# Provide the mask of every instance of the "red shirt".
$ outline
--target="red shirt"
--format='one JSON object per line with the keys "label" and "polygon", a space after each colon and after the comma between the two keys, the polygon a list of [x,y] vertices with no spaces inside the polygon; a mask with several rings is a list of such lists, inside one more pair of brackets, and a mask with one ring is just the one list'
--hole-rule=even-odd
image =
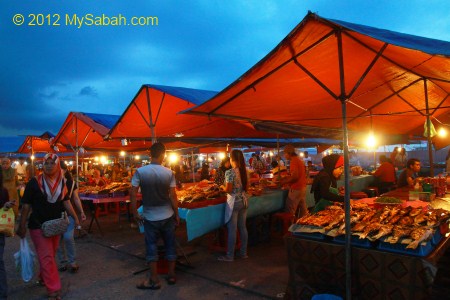
{"label": "red shirt", "polygon": [[298,156],[292,156],[290,160],[290,171],[291,175],[296,169],[299,177],[297,181],[293,183],[291,183],[290,188],[295,190],[299,190],[306,187],[306,182],[307,184],[306,177],[306,171],[304,163]]}
{"label": "red shirt", "polygon": [[381,182],[387,182],[394,183],[396,180],[395,169],[393,165],[391,163],[387,162],[383,162],[379,167],[374,173],[373,176],[378,177]]}

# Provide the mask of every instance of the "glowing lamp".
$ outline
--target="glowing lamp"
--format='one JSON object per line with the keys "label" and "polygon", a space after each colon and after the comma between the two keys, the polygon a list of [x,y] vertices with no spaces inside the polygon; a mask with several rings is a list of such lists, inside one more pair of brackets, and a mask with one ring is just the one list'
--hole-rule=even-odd
{"label": "glowing lamp", "polygon": [[170,163],[172,164],[177,163],[177,162],[179,158],[177,154],[175,153],[170,153],[168,158]]}
{"label": "glowing lamp", "polygon": [[442,138],[445,138],[446,137],[448,133],[446,129],[442,127],[438,130],[438,136]]}
{"label": "glowing lamp", "polygon": [[218,154],[219,159],[223,160],[226,156],[225,153],[221,152]]}
{"label": "glowing lamp", "polygon": [[120,156],[124,157],[126,154],[126,152],[125,151],[121,151],[120,154]]}
{"label": "glowing lamp", "polygon": [[375,147],[377,142],[375,136],[374,137],[373,133],[370,133],[366,141],[366,144],[368,148],[373,148]]}

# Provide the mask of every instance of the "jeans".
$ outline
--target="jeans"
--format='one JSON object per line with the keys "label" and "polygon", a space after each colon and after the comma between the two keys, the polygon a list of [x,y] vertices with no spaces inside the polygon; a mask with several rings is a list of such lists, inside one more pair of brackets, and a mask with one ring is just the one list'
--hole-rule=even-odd
{"label": "jeans", "polygon": [[227,256],[234,259],[235,246],[236,242],[236,231],[238,228],[239,232],[241,241],[240,255],[243,256],[247,255],[248,234],[246,226],[246,222],[247,210],[244,206],[242,200],[234,203],[232,215],[230,219],[227,224],[228,235]]}
{"label": "jeans", "polygon": [[176,224],[174,216],[167,219],[158,221],[152,221],[144,220],[144,229],[146,248],[147,251],[146,256],[146,260],[149,262],[158,262],[158,254],[157,243],[160,237],[163,239],[165,247],[165,256],[168,261],[176,261],[177,258],[176,249],[175,230]]}
{"label": "jeans", "polygon": [[0,299],[7,299],[7,295],[8,289],[6,272],[3,258],[5,243],[5,236],[4,234],[0,234]]}
{"label": "jeans", "polygon": [[76,253],[74,237],[75,222],[73,218],[69,215],[69,225],[66,232],[62,235],[60,241],[57,253],[58,260],[61,265],[68,263],[73,265],[76,261],[75,259]]}

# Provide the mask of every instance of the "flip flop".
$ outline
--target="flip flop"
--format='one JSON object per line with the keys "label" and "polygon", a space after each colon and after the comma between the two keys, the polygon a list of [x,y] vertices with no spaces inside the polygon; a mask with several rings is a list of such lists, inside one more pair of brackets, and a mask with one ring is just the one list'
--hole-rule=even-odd
{"label": "flip flop", "polygon": [[137,289],[152,290],[157,290],[161,288],[161,285],[158,283],[154,282],[151,280],[150,280],[148,285],[145,284],[145,281],[144,281],[137,285],[136,286]]}
{"label": "flip flop", "polygon": [[166,277],[166,280],[169,285],[175,285],[176,283],[176,278],[173,276],[170,276]]}

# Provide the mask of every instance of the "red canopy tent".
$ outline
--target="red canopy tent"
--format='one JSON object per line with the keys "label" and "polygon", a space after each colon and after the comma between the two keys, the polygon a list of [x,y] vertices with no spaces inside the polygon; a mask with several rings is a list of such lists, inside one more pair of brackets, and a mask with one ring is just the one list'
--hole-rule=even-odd
{"label": "red canopy tent", "polygon": [[[302,22],[270,53],[238,79],[209,101],[189,110],[190,114],[217,116],[263,123],[270,122],[301,126],[315,131],[342,130],[345,164],[346,229],[350,227],[348,148],[348,130],[367,131],[372,130],[380,135],[422,133],[425,121],[429,137],[431,117],[440,120],[446,118],[450,107],[450,43],[334,20],[322,18],[309,12]],[[346,230],[346,298],[351,300],[350,230]],[[429,139],[430,163],[432,167],[431,143]]]}
{"label": "red canopy tent", "polygon": [[30,155],[40,152],[66,152],[67,148],[60,143],[53,143],[54,135],[48,132],[46,132],[39,136],[30,135],[26,137],[24,141],[20,147],[17,151],[19,153],[30,153]]}
{"label": "red canopy tent", "polygon": [[[142,86],[118,121],[112,128],[106,138],[117,140],[125,139],[132,140],[152,139],[164,142],[187,141],[192,144],[209,142],[201,139],[208,139],[212,142],[219,140],[230,140],[238,138],[276,138],[277,134],[258,131],[250,123],[224,119],[215,117],[207,119],[203,117],[188,115],[177,114],[178,112],[198,105],[216,95],[216,92],[203,90],[147,84]],[[296,137],[293,135],[281,135],[280,138]]]}

